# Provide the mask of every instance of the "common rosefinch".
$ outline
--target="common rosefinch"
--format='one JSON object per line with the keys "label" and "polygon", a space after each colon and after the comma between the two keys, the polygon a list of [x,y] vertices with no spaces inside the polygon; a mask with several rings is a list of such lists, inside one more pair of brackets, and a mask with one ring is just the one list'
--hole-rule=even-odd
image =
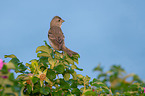
{"label": "common rosefinch", "polygon": [[48,32],[48,37],[50,45],[56,50],[57,50],[61,51],[59,50],[66,52],[71,58],[73,54],[79,54],[75,52],[74,52],[66,47],[65,45],[63,31],[62,33],[61,26],[64,21],[65,20],[62,20],[59,16],[55,16],[51,21],[50,26],[50,28]]}

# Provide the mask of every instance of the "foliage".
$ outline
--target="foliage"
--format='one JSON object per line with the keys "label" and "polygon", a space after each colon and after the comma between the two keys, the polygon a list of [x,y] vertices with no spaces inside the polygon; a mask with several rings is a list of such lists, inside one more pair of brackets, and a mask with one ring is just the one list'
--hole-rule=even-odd
{"label": "foliage", "polygon": [[135,74],[126,74],[125,70],[119,65],[115,65],[111,66],[110,70],[106,72],[103,72],[103,68],[99,65],[95,68],[94,67],[94,71],[98,71],[100,72],[98,76],[97,75],[97,79],[101,80],[104,83],[108,85],[108,86],[111,90],[114,95],[129,95],[129,96],[131,95],[136,96],[140,95],[141,96],[141,95],[145,96],[142,94],[145,93],[145,82],[144,82]]}
{"label": "foliage", "polygon": [[[77,67],[79,55],[74,55],[70,58],[65,52],[61,53],[57,51],[52,49],[45,41],[45,45],[37,47],[36,51],[38,59],[34,59],[32,60],[28,63],[24,64],[14,55],[5,55],[5,58],[11,58],[11,59],[7,64],[3,64],[1,69],[0,70],[0,96],[95,96],[118,95],[122,94],[127,95],[135,94],[137,95],[143,93],[144,82],[140,80],[138,76],[133,74],[127,75],[122,78],[124,70],[119,66],[112,66],[110,70],[107,72],[103,72],[103,69],[99,66],[98,66],[93,70],[96,71],[100,71],[100,74],[99,74],[97,79],[93,79],[91,82],[89,76],[85,76],[76,73],[76,70],[83,71],[83,69]],[[19,73],[19,74],[15,80],[14,78],[14,74],[9,71],[10,69],[15,71],[15,73]],[[132,76],[133,80],[129,82],[125,79],[131,76]],[[7,76],[7,79],[2,77]],[[110,86],[107,84],[110,83]]]}
{"label": "foliage", "polygon": [[9,63],[5,64],[6,63],[2,64],[3,62],[3,60],[1,64],[0,62],[0,65],[2,65],[2,69],[0,71],[0,96],[18,96],[19,93],[21,89],[21,87],[18,83],[18,80],[14,79],[14,74],[10,72],[11,69],[15,69],[15,66],[11,63],[12,59]]}
{"label": "foliage", "polygon": [[[65,53],[61,53],[57,51],[52,49],[45,41],[45,45],[37,47],[36,51],[38,59],[34,59],[24,65],[15,55],[5,55],[6,59],[7,57],[12,58],[6,65],[9,66],[9,64],[13,65],[14,68],[16,73],[21,73],[21,74],[17,76],[16,80],[17,82],[17,86],[19,86],[19,94],[21,94],[21,96],[67,96],[97,96],[101,94],[103,95],[108,94],[112,94],[110,89],[103,83],[96,79],[93,79],[93,81],[90,81],[90,77],[89,76],[85,76],[76,73],[76,70],[83,71],[83,69],[77,67],[79,55],[73,55],[73,57],[68,57],[70,56]],[[1,92],[1,96],[5,94]]]}

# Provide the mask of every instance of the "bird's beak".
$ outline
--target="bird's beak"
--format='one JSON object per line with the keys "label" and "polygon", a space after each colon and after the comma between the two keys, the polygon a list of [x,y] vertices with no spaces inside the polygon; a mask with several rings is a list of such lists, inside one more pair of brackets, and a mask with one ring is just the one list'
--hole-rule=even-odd
{"label": "bird's beak", "polygon": [[62,23],[66,21],[62,20]]}

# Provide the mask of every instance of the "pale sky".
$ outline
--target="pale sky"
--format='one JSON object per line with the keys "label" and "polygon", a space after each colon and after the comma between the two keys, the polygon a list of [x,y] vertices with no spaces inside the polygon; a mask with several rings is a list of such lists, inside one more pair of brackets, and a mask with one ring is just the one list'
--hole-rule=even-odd
{"label": "pale sky", "polygon": [[120,65],[129,73],[134,73],[140,76],[144,81],[145,79],[144,71],[145,65],[145,0],[0,0],[0,57],[8,63],[9,59],[4,59],[4,56],[5,55],[14,54],[24,63],[28,62],[32,59],[38,58],[35,51],[38,46],[44,45],[44,40],[48,41],[47,34],[50,27],[50,22],[53,17],[57,15],[61,17],[65,20],[62,27],[65,37],[66,46],[74,51],[78,52],[80,55],[79,63],[78,67],[85,69],[78,74],[88,75],[92,78],[94,78],[98,75],[91,70],[100,63],[107,71],[112,64]]}

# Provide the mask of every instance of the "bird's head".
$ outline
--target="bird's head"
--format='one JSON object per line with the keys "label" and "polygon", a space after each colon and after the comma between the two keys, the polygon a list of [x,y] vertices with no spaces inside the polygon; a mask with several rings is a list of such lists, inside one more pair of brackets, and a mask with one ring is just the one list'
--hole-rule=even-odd
{"label": "bird's head", "polygon": [[56,16],[51,20],[50,27],[55,26],[61,27],[61,26],[64,21],[63,19],[60,18],[62,17]]}

